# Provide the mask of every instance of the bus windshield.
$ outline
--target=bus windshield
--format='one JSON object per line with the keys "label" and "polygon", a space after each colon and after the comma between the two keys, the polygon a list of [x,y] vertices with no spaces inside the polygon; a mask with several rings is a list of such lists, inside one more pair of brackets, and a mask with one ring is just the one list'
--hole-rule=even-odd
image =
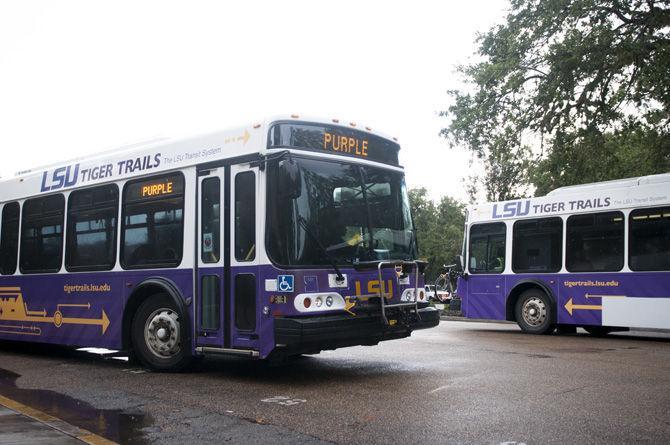
{"label": "bus windshield", "polygon": [[301,187],[298,198],[284,196],[276,182],[277,161],[270,164],[268,175],[268,226],[267,249],[270,256],[276,263],[283,265],[306,265],[353,264],[358,262],[390,259],[413,260],[416,256],[415,236],[410,213],[408,196],[402,173],[386,169],[348,163],[298,158],[297,163],[301,173]]}

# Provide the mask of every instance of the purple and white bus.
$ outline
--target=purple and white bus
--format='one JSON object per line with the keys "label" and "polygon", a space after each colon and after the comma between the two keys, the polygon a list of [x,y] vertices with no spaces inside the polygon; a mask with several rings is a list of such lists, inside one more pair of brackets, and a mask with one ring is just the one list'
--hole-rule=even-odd
{"label": "purple and white bus", "polygon": [[397,142],[367,128],[360,130],[355,125],[293,116],[193,138],[159,141],[21,173],[0,183],[0,339],[130,351],[146,366],[159,370],[182,369],[194,356],[229,354],[261,359],[288,356],[406,337],[414,330],[438,325],[438,312],[428,307],[423,290],[423,263],[416,260],[416,240]]}
{"label": "purple and white bus", "polygon": [[542,197],[470,206],[467,211],[463,255],[460,259],[463,275],[458,279],[457,290],[464,316],[471,318],[516,321],[524,332],[545,334],[553,332],[556,327],[568,331],[579,325],[595,336],[632,327],[670,329],[670,173],[644,177],[559,188]]}

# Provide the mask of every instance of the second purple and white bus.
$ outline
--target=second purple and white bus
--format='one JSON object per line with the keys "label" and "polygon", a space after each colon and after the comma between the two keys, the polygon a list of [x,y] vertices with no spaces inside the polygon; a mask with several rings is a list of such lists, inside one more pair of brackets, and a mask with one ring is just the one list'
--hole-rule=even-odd
{"label": "second purple and white bus", "polygon": [[542,197],[473,205],[467,211],[464,250],[461,260],[463,275],[458,279],[457,291],[464,315],[470,318],[516,321],[524,331],[532,333],[550,333],[557,327],[582,327],[596,335],[632,327],[670,329],[670,173],[651,176],[560,188]]}

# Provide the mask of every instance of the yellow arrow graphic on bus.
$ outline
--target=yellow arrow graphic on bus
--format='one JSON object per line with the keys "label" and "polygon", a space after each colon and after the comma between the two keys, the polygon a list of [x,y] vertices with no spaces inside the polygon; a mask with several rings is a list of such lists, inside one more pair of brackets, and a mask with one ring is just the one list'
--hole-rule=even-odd
{"label": "yellow arrow graphic on bus", "polygon": [[350,298],[352,297],[346,297],[345,300],[345,305],[344,310],[350,314],[354,316],[357,315],[350,310],[356,305],[356,304],[355,300],[354,302],[350,301]]}
{"label": "yellow arrow graphic on bus", "polygon": [[249,132],[245,129],[243,134],[240,135],[236,137],[235,136],[226,138],[224,141],[225,145],[226,144],[237,142],[242,142],[244,146],[247,143],[251,136]]}
{"label": "yellow arrow graphic on bus", "polygon": [[57,305],[57,309],[52,316],[48,316],[45,309],[38,311],[28,309],[28,305],[24,301],[22,292],[18,288],[7,291],[11,288],[0,288],[0,295],[6,295],[7,297],[0,297],[0,320],[4,321],[8,321],[32,323],[53,323],[58,329],[64,324],[95,325],[101,326],[103,336],[111,323],[103,308],[100,318],[65,317],[61,311],[61,307],[78,307],[90,310],[90,303],[76,304],[61,304]]}
{"label": "yellow arrow graphic on bus", "polygon": [[243,135],[238,137],[237,140],[242,140],[244,145],[246,144],[250,137],[250,136],[249,132],[245,129]]}
{"label": "yellow arrow graphic on bus", "polygon": [[571,316],[573,314],[573,310],[602,310],[602,305],[589,305],[573,304],[572,298],[570,298],[564,307]]}
{"label": "yellow arrow graphic on bus", "polygon": [[76,318],[62,317],[62,324],[70,324],[93,325],[97,325],[101,326],[102,330],[102,334],[104,335],[110,323],[110,321],[107,316],[103,309],[100,319],[80,318]]}

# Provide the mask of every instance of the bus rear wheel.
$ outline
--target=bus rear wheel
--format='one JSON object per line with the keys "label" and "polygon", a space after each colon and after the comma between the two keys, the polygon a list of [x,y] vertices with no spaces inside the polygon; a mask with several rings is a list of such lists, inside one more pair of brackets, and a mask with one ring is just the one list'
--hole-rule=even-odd
{"label": "bus rear wheel", "polygon": [[539,289],[530,289],[523,292],[518,299],[515,306],[515,315],[517,323],[524,332],[534,334],[549,334],[554,331],[553,318],[554,320],[554,309],[548,297],[545,292]]}
{"label": "bus rear wheel", "polygon": [[184,368],[191,362],[192,356],[188,339],[188,334],[182,322],[183,316],[170,298],[162,293],[150,297],[141,304],[136,313],[132,325],[132,337],[133,349],[136,356],[143,365],[157,371],[176,371]]}

